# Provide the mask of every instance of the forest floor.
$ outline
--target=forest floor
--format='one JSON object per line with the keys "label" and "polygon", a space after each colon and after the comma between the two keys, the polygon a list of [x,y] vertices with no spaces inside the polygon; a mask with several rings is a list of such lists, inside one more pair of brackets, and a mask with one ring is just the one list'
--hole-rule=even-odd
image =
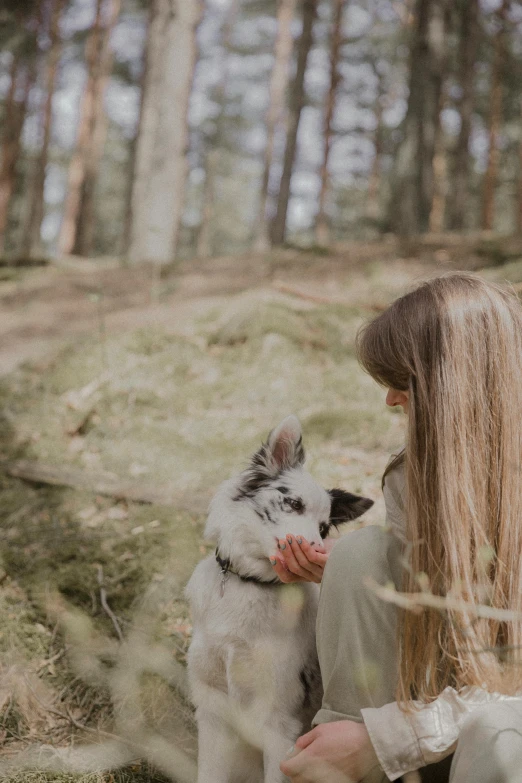
{"label": "forest floor", "polygon": [[380,476],[389,454],[404,438],[404,416],[385,407],[383,391],[357,367],[353,342],[358,326],[422,278],[453,269],[474,269],[492,279],[522,283],[522,241],[490,237],[430,237],[406,250],[393,241],[337,246],[332,251],[287,249],[269,254],[186,262],[163,270],[124,267],[114,261],[65,260],[47,267],[0,271],[0,534],[2,550],[0,565],[0,780],[12,783],[111,783],[190,780],[194,768],[195,738],[193,715],[187,701],[184,665],[191,629],[182,589],[194,566],[213,546],[203,538],[205,508],[218,483],[243,466],[271,428],[292,411],[302,419],[308,468],[324,486],[341,486],[376,499],[364,523],[383,522]]}

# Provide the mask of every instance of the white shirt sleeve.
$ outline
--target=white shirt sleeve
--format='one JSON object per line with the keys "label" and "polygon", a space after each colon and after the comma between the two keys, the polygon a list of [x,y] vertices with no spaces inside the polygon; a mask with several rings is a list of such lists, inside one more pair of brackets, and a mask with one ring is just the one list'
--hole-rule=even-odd
{"label": "white shirt sleeve", "polygon": [[476,709],[488,703],[509,700],[521,701],[521,697],[508,696],[501,694],[488,692],[478,687],[465,687],[459,692],[448,686],[437,699],[430,703],[413,702],[414,708],[412,712],[404,712],[395,701],[380,708],[367,708],[362,710],[362,716],[381,766],[391,782],[407,773],[444,759],[455,750],[461,726],[465,719]]}

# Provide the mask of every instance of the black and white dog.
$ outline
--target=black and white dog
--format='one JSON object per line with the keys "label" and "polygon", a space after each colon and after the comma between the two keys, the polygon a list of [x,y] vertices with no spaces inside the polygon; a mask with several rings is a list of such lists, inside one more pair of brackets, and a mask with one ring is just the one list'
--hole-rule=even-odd
{"label": "black and white dog", "polygon": [[194,633],[188,656],[188,671],[192,697],[195,704],[199,736],[198,783],[281,783],[285,778],[278,766],[299,735],[310,728],[311,720],[321,704],[322,691],[315,644],[315,622],[319,587],[309,582],[283,586],[268,561],[277,548],[277,540],[290,533],[317,542],[328,535],[330,527],[361,516],[374,502],[338,489],[328,491],[321,487],[303,467],[305,458],[300,424],[296,416],[288,416],[270,433],[267,440],[253,456],[247,470],[222,484],[211,502],[204,535],[217,543],[216,553],[198,564],[185,590],[191,606]]}

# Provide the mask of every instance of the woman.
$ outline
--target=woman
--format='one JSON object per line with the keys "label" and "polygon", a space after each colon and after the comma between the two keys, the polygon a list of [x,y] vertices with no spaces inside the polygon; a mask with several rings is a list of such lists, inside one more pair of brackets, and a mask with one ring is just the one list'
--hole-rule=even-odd
{"label": "woman", "polygon": [[[522,493],[520,475],[522,448],[522,308],[514,293],[471,274],[453,273],[431,280],[401,298],[359,332],[357,346],[360,363],[387,391],[386,404],[402,406],[408,417],[406,448],[389,462],[383,480],[387,527],[368,526],[340,539],[331,552],[314,552],[305,542],[281,541],[275,571],[283,581],[322,581],[317,627],[317,641],[325,697],[311,732],[302,736],[280,769],[296,783],[310,779],[383,781],[397,779],[414,770],[423,769],[423,780],[447,781],[451,753],[450,783],[494,783],[522,781],[522,577]],[[408,611],[381,599],[374,587],[392,582],[399,591],[446,596],[451,608]],[[480,610],[478,604],[504,611]]]}

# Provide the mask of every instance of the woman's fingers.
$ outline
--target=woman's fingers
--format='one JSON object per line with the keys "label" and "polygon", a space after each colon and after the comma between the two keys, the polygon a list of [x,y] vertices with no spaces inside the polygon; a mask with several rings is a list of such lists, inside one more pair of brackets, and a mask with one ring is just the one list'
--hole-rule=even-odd
{"label": "woman's fingers", "polygon": [[302,581],[302,578],[288,570],[281,556],[271,556],[270,561],[274,571],[280,580],[284,583],[291,583],[299,581]]}
{"label": "woman's fingers", "polygon": [[326,551],[324,547],[320,547],[320,550],[311,546],[305,538],[297,537],[297,542],[299,543],[300,549],[308,561],[324,568],[329,555]]}
{"label": "woman's fingers", "polygon": [[305,571],[320,579],[322,575],[323,568],[319,565],[310,560],[302,550],[300,542],[304,541],[301,536],[295,537],[287,534],[287,541],[289,545],[289,549],[287,557],[285,558],[288,566],[292,571],[293,569],[290,559],[291,558]]}
{"label": "woman's fingers", "polygon": [[324,567],[328,558],[329,554],[323,546],[316,544],[310,544],[304,537],[288,534],[286,538],[278,540],[278,552],[270,559],[275,572],[281,581],[285,583],[300,581],[310,581],[316,583],[321,583]]}
{"label": "woman's fingers", "polygon": [[288,538],[279,540],[278,544],[281,555],[284,557],[285,564],[289,571],[306,580],[316,582],[320,581],[319,575],[313,572],[311,567],[306,568],[298,562],[292,548],[293,536],[289,536]]}
{"label": "woman's fingers", "polygon": [[318,734],[317,727],[306,733],[298,738],[295,743],[295,748],[301,750],[305,749],[309,745],[317,738]]}

